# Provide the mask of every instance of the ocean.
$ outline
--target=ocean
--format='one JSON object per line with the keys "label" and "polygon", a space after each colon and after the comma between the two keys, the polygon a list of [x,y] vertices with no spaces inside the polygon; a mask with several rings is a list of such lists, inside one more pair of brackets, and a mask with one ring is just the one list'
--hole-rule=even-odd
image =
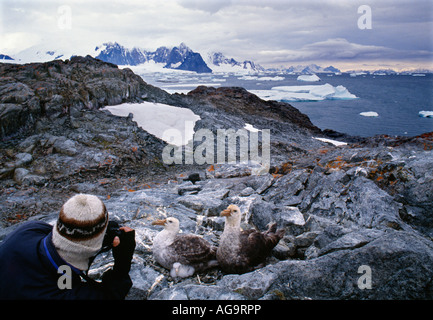
{"label": "ocean", "polygon": [[[433,131],[433,117],[421,117],[419,112],[426,111],[433,113],[433,74],[425,74],[425,76],[399,75],[359,75],[355,77],[345,73],[337,75],[318,74],[320,81],[314,82],[299,81],[297,75],[274,74],[258,75],[245,75],[199,74],[172,72],[162,73],[144,73],[140,74],[146,82],[166,90],[171,93],[176,92],[186,93],[199,85],[204,85],[217,87],[224,86],[233,86],[242,87],[264,98],[288,102],[305,114],[309,116],[314,125],[322,129],[330,129],[351,135],[366,137],[383,134],[394,136],[414,136],[424,133]],[[333,89],[336,93],[331,95]]]}

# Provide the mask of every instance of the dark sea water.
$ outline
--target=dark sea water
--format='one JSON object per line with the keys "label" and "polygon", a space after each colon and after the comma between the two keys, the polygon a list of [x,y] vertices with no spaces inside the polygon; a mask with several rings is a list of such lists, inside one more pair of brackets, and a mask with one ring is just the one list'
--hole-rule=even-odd
{"label": "dark sea water", "polygon": [[[309,82],[297,81],[297,75],[282,75],[278,74],[266,75],[260,75],[253,79],[246,80],[238,75],[185,75],[179,76],[155,75],[151,78],[143,76],[146,81],[171,92],[178,91],[186,92],[193,89],[200,84],[217,87],[222,86],[236,86],[243,87],[248,90],[269,90],[274,87],[283,86],[322,85],[328,83],[335,87],[342,85],[351,93],[359,98],[350,100],[296,101],[287,101],[292,105],[307,115],[315,125],[322,129],[330,129],[340,132],[365,137],[381,134],[405,136],[413,136],[433,131],[433,118],[424,118],[419,116],[419,111],[433,111],[433,74],[427,74],[423,76],[401,75],[359,75],[353,78],[348,74],[329,76],[325,74],[318,74],[322,81],[317,82]],[[370,111],[378,113],[379,117],[366,117],[359,114]],[[278,77],[278,81],[261,80],[265,77]]]}
{"label": "dark sea water", "polygon": [[[313,123],[321,129],[327,128],[352,135],[369,136],[380,134],[407,136],[413,136],[433,131],[433,118],[424,118],[419,116],[419,111],[433,111],[433,75],[427,75],[423,77],[417,77],[405,75],[373,76],[358,76],[354,78],[344,74],[341,76],[321,78],[332,85],[342,85],[359,98],[354,100],[328,100],[316,102],[292,102],[291,104],[309,116]],[[364,117],[358,113],[372,111],[379,113],[379,117]]]}

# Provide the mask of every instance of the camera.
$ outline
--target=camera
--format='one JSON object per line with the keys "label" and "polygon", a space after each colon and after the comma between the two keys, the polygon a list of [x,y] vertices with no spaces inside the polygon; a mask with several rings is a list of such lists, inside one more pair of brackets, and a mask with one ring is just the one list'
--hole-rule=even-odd
{"label": "camera", "polygon": [[119,229],[121,226],[116,222],[110,220],[108,223],[106,232],[104,236],[102,246],[100,250],[93,256],[89,259],[89,268],[91,267],[90,266],[98,255],[104,252],[106,252],[112,249],[113,247],[113,241],[116,236],[120,237],[123,231]]}
{"label": "camera", "polygon": [[120,237],[123,231],[119,229],[121,227],[117,222],[109,220],[108,224],[107,229],[105,234],[100,252],[104,252],[109,250],[113,248],[113,241],[116,236]]}

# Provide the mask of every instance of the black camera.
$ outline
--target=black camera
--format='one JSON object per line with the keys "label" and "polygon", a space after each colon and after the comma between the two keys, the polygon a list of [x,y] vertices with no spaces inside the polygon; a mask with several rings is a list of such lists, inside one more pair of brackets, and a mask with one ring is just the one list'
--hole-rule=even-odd
{"label": "black camera", "polygon": [[121,227],[117,222],[109,220],[108,224],[107,229],[105,234],[100,252],[105,252],[113,248],[113,241],[116,236],[120,237],[123,231],[119,229]]}
{"label": "black camera", "polygon": [[98,255],[104,252],[106,252],[112,249],[113,247],[113,241],[116,236],[120,237],[123,231],[119,229],[121,227],[117,222],[113,221],[109,221],[107,227],[106,233],[105,233],[101,249],[96,253],[93,257],[89,258],[89,268],[90,270],[90,266]]}

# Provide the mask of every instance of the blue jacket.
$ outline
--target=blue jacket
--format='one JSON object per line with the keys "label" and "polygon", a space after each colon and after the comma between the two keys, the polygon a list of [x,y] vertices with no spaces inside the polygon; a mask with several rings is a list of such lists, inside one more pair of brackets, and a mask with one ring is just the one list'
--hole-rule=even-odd
{"label": "blue jacket", "polygon": [[127,272],[117,272],[110,269],[104,273],[100,283],[87,278],[80,270],[76,269],[70,265],[72,272],[72,283],[71,288],[59,289],[58,281],[62,274],[57,272],[60,265],[68,265],[58,254],[51,241],[52,232],[52,226],[46,223],[37,221],[32,221],[25,223],[10,234],[6,238],[0,246],[0,299],[79,299],[83,300],[92,299],[124,299],[131,287],[132,282]]}

